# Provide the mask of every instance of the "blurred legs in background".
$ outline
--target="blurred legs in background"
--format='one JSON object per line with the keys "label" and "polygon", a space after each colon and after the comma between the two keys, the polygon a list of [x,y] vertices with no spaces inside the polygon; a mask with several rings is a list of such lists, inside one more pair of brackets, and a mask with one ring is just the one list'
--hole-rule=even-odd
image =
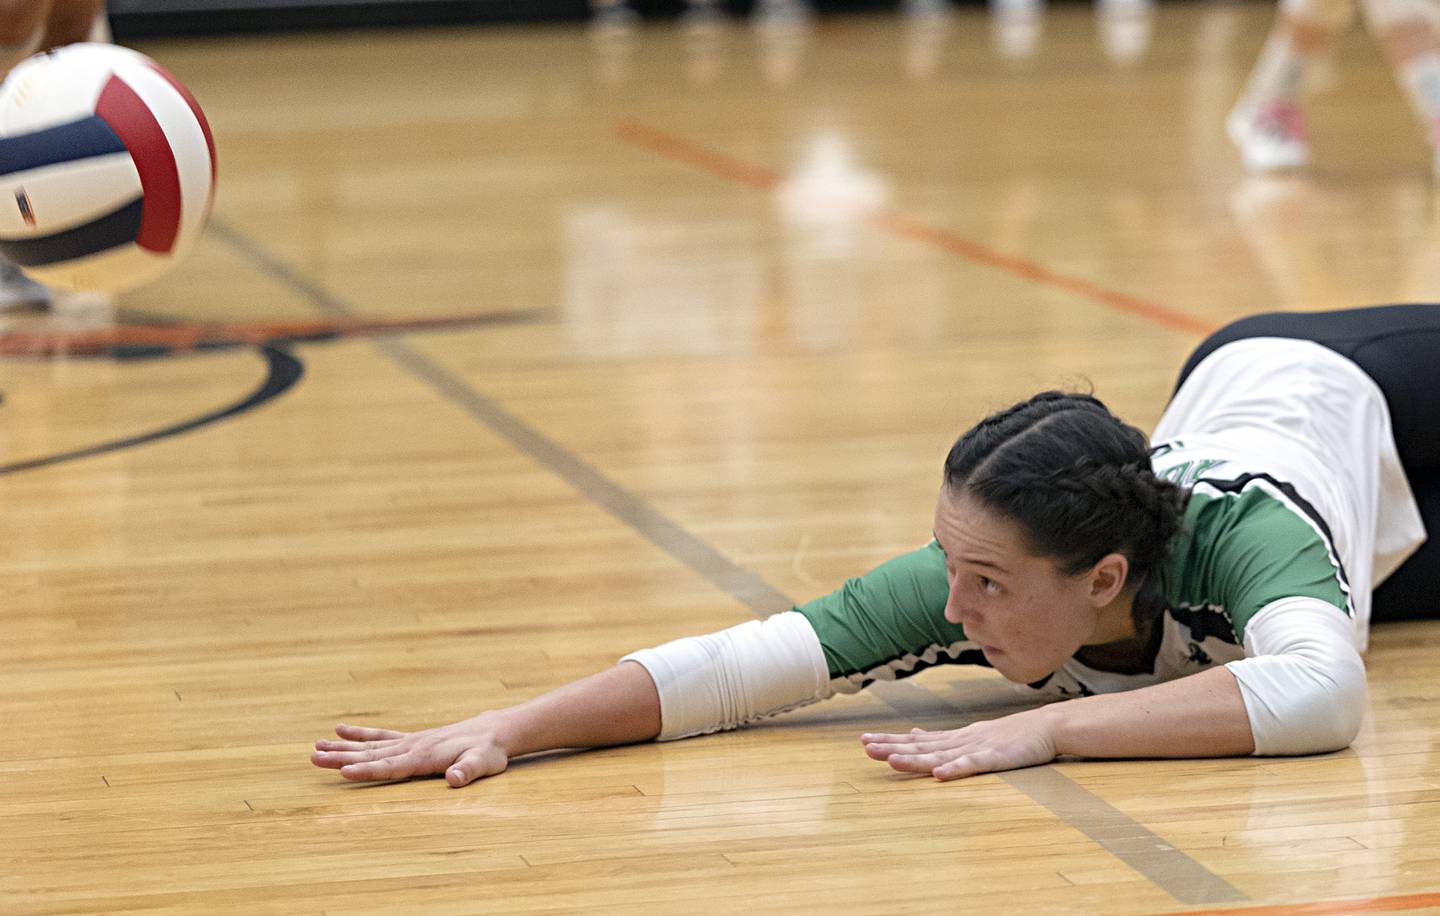
{"label": "blurred legs in background", "polygon": [[[1111,63],[1120,66],[1130,66],[1142,58],[1150,43],[1155,11],[1155,0],[1095,0],[1097,31],[1102,50]],[[987,0],[990,16],[992,43],[1002,56],[1016,60],[1030,59],[1038,52],[1043,34],[1047,0]]]}
{"label": "blurred legs in background", "polygon": [[[1302,106],[1307,74],[1328,50],[1336,34],[1350,22],[1354,12],[1350,0],[1282,0],[1276,21],[1242,94],[1226,121],[1227,132],[1240,151],[1247,168],[1258,172],[1301,167],[1309,162],[1309,143]],[[1379,40],[1414,110],[1423,122],[1433,150],[1440,139],[1440,42],[1437,38],[1437,22],[1440,18],[1440,0],[1361,0],[1367,26]]]}
{"label": "blurred legs in background", "polygon": [[1277,18],[1249,80],[1226,122],[1227,132],[1240,151],[1246,167],[1254,172],[1301,167],[1309,162],[1308,136],[1301,107],[1306,72],[1312,63],[1327,51],[1336,33],[1350,22],[1354,10],[1350,0],[1282,0]]}
{"label": "blurred legs in background", "polygon": [[[626,0],[590,0],[591,22],[596,28],[625,30],[633,28],[641,18]],[[683,20],[689,26],[710,26],[723,18],[724,12],[721,0],[687,0]]]}
{"label": "blurred legs in background", "polygon": [[1369,27],[1380,40],[1386,55],[1416,114],[1422,122],[1432,149],[1432,168],[1440,176],[1440,39],[1437,35],[1437,27],[1440,23],[1440,0],[1364,0],[1363,7]]}

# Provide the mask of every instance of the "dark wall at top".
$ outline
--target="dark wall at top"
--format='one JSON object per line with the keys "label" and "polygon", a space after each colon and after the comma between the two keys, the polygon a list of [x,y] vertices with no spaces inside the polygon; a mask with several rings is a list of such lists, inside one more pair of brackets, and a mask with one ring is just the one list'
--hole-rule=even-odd
{"label": "dark wall at top", "polygon": [[[588,16],[588,0],[110,0],[108,8],[114,33],[121,38],[173,34],[216,34],[238,31],[264,31],[321,28],[353,28],[452,23],[582,21]],[[899,0],[812,0],[821,12],[892,8]],[[684,8],[684,0],[630,0],[633,7],[646,16],[676,15]],[[755,0],[724,0],[723,4],[731,13],[744,14],[752,8]]]}
{"label": "dark wall at top", "polygon": [[116,37],[174,34],[211,34],[238,31],[260,31],[342,27],[369,27],[464,22],[529,22],[553,20],[581,21],[587,14],[586,0],[110,0],[108,10]]}

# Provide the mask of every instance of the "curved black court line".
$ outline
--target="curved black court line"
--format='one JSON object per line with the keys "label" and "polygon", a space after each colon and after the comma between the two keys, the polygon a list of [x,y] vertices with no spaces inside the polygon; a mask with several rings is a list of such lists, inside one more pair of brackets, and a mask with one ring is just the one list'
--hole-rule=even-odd
{"label": "curved black court line", "polygon": [[[449,401],[629,526],[646,539],[761,617],[796,604],[760,575],[737,564],[717,549],[472,387],[467,382],[399,339],[382,338],[374,341],[378,350]],[[997,774],[999,778],[1084,835],[1177,900],[1189,905],[1249,901],[1249,897],[1193,858],[1049,765]],[[347,302],[305,277],[241,232],[212,220],[212,229],[264,272],[311,300],[319,311],[331,317],[353,318],[355,311]],[[935,715],[937,709],[972,714],[910,680],[875,684],[868,692],[902,715],[911,719]]]}
{"label": "curved black court line", "polygon": [[260,406],[284,393],[295,385],[303,375],[304,367],[301,361],[282,347],[266,345],[256,349],[266,359],[266,376],[257,388],[241,400],[191,419],[147,432],[56,454],[0,465],[0,476],[41,468],[130,448],[171,437],[238,416]]}

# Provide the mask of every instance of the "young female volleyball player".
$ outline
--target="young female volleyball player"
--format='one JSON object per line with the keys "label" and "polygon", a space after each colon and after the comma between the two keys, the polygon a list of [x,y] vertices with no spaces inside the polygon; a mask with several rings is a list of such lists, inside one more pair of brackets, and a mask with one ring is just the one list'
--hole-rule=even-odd
{"label": "young female volleyball player", "polygon": [[[1309,145],[1301,106],[1306,73],[1326,50],[1337,32],[1349,23],[1354,11],[1354,0],[1281,0],[1274,26],[1238,102],[1226,120],[1227,130],[1250,171],[1263,171],[1300,167],[1309,161]],[[1425,126],[1432,147],[1436,174],[1440,174],[1440,28],[1440,4],[1433,0],[1360,0],[1368,27],[1379,40],[1413,108]]]}
{"label": "young female volleyball player", "polygon": [[1370,620],[1440,613],[1440,546],[1423,540],[1440,519],[1440,305],[1412,305],[1312,314],[1268,314],[1239,321],[1206,340],[1188,361],[1151,445],[1090,396],[1048,391],[989,417],[963,435],[948,454],[930,543],[789,612],[635,653],[608,670],[507,709],[415,734],[341,724],[338,740],[319,740],[311,761],[359,781],[444,773],[453,787],[501,772],[515,756],[543,750],[685,737],[720,730],[942,663],[986,664],[1043,696],[1070,700],[949,731],[861,736],[868,754],[898,769],[946,779],[1043,763],[1061,755],[1110,758],[1306,754],[1342,749],[1355,738],[1366,703],[1363,651]]}
{"label": "young female volleyball player", "polygon": [[[104,0],[0,0],[0,76],[32,54],[85,40],[109,41],[109,30],[104,14]],[[0,257],[0,309],[19,306],[44,306],[50,302],[51,294],[46,287],[28,278],[13,264]]]}

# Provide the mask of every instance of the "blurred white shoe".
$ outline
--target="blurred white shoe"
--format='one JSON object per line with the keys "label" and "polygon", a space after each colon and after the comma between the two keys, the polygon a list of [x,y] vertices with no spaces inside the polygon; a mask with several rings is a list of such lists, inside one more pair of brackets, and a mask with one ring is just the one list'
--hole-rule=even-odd
{"label": "blurred white shoe", "polygon": [[48,288],[25,275],[20,268],[7,260],[0,258],[0,311],[24,309],[40,309],[49,306],[52,300],[51,292]]}
{"label": "blurred white shoe", "polygon": [[1239,150],[1246,168],[1253,172],[1264,172],[1299,168],[1308,164],[1310,152],[1303,111],[1295,103],[1281,99],[1274,99],[1257,107],[1237,106],[1226,119],[1227,133]]}

